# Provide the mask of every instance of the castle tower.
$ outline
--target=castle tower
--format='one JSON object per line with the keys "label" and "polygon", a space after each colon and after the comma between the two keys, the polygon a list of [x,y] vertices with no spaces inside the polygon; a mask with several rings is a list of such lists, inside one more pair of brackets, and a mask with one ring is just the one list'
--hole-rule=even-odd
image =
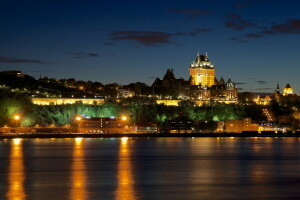
{"label": "castle tower", "polygon": [[215,84],[215,70],[214,66],[209,60],[207,55],[201,55],[198,53],[196,57],[195,61],[192,62],[189,68],[190,69],[191,85],[201,85],[201,87],[209,87]]}
{"label": "castle tower", "polygon": [[283,96],[287,96],[288,95],[293,94],[293,90],[290,85],[289,82],[284,89],[283,92]]}

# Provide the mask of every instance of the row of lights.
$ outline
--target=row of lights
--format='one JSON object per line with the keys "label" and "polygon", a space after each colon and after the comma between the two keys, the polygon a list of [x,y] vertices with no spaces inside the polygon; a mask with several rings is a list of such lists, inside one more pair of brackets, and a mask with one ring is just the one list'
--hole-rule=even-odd
{"label": "row of lights", "polygon": [[268,109],[264,108],[263,111],[265,115],[266,115],[269,122],[273,121],[273,119]]}
{"label": "row of lights", "polygon": [[[14,120],[19,121],[21,118],[21,116],[19,115],[14,115],[13,118]],[[121,120],[123,121],[127,121],[128,117],[127,119],[127,116],[123,115],[122,117],[121,115]],[[78,120],[78,122],[82,120],[82,117],[81,116],[76,116],[75,118],[77,122]],[[56,126],[52,124],[51,127],[52,127]],[[37,128],[39,125],[36,125]],[[65,126],[69,126],[71,125],[67,125]]]}

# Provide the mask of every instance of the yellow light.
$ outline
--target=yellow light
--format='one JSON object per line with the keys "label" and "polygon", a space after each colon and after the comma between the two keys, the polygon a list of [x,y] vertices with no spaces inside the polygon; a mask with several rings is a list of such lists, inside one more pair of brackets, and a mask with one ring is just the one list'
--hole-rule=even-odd
{"label": "yellow light", "polygon": [[127,118],[126,116],[122,116],[121,118],[124,122],[125,120],[126,122]]}
{"label": "yellow light", "polygon": [[75,140],[76,145],[80,145],[82,142],[83,138],[79,137],[76,137]]}
{"label": "yellow light", "polygon": [[22,139],[20,138],[14,138],[13,141],[14,146],[15,145],[19,145],[20,144]]}
{"label": "yellow light", "polygon": [[129,137],[122,137],[121,140],[122,144],[127,144],[128,138]]}
{"label": "yellow light", "polygon": [[20,118],[20,116],[19,115],[15,115],[14,118],[15,120],[19,120]]}
{"label": "yellow light", "polygon": [[78,121],[80,121],[82,118],[79,116],[77,116],[76,119]]}

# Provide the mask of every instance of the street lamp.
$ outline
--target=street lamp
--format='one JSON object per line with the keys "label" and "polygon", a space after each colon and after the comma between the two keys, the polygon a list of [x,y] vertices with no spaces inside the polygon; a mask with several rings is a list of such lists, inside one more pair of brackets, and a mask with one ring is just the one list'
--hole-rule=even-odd
{"label": "street lamp", "polygon": [[77,132],[80,132],[80,122],[82,119],[82,117],[80,116],[76,116],[76,118],[75,118],[77,122]]}
{"label": "street lamp", "polygon": [[127,120],[127,116],[122,116],[121,119],[122,121],[126,121]]}
{"label": "street lamp", "polygon": [[18,127],[19,125],[19,123],[17,122],[19,122],[21,117],[19,116],[21,115],[17,115],[17,114],[13,116],[13,118],[15,121],[15,126]]}

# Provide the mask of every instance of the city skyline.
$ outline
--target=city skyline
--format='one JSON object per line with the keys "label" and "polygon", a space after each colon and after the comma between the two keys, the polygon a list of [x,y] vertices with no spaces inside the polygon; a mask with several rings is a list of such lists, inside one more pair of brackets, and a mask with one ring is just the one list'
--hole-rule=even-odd
{"label": "city skyline", "polygon": [[210,59],[216,68],[216,75],[218,79],[222,76],[226,79],[231,76],[237,83],[240,92],[246,91],[255,92],[273,92],[278,82],[282,90],[288,82],[294,89],[295,93],[299,93],[298,67],[299,63],[300,19],[298,12],[300,6],[300,2],[290,0],[283,2],[278,0],[248,1],[191,1],[184,2],[158,1],[131,1],[127,2],[117,1],[13,1],[0,3],[0,43],[0,71],[7,70],[19,70],[36,77],[40,75],[56,78],[74,78],[78,80],[93,81],[98,81],[106,84],[116,82],[124,85],[133,82],[144,82],[151,86],[156,77],[162,78],[168,68],[172,68],[177,78],[182,77],[187,80],[189,76],[188,68],[198,52],[202,54],[207,52]]}

